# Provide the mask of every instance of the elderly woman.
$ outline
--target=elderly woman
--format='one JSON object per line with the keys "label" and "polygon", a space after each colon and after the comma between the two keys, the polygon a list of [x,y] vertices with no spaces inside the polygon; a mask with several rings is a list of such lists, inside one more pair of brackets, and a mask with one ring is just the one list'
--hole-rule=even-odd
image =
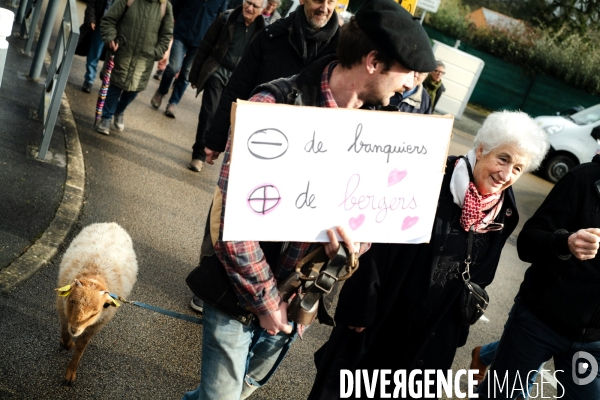
{"label": "elderly woman", "polygon": [[446,89],[442,82],[442,78],[445,73],[445,64],[440,60],[436,60],[437,66],[435,70],[429,73],[422,85],[429,95],[431,102],[431,111],[428,113],[433,113],[437,104],[443,93]]}
{"label": "elderly woman", "polygon": [[[464,261],[467,255],[469,231],[473,228],[470,273],[472,281],[484,288],[492,282],[504,244],[515,228],[519,218],[511,185],[525,173],[537,169],[549,146],[544,133],[526,113],[502,111],[489,115],[474,139],[474,148],[464,157],[450,156],[447,161],[430,242],[422,244],[373,244],[370,250],[361,257],[360,268],[343,286],[335,315],[336,325],[328,341],[315,355],[318,373],[309,399],[335,399],[340,397],[340,370],[406,370],[406,378],[412,370],[439,369],[445,371],[451,368],[457,348],[465,344],[470,328],[459,319],[460,301],[465,285],[461,276],[465,269]],[[429,392],[436,393],[435,376]],[[418,375],[416,380],[422,380],[424,375]]]}
{"label": "elderly woman", "polygon": [[281,19],[281,16],[277,9],[282,1],[280,0],[268,0],[267,5],[264,9],[262,14],[265,21],[265,25],[269,25],[273,23],[279,19]]}

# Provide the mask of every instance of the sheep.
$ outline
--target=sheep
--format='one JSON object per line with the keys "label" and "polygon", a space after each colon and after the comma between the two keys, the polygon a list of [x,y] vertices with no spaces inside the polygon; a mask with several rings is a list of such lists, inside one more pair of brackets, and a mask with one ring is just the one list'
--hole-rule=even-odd
{"label": "sheep", "polygon": [[75,350],[66,372],[64,383],[70,387],[75,380],[79,361],[89,342],[114,316],[121,303],[109,295],[115,294],[128,299],[137,278],[138,266],[131,238],[125,230],[116,223],[95,223],[84,228],[75,238],[66,251],[60,264],[58,280],[58,295],[56,305],[61,327],[60,345],[68,351],[75,346]]}

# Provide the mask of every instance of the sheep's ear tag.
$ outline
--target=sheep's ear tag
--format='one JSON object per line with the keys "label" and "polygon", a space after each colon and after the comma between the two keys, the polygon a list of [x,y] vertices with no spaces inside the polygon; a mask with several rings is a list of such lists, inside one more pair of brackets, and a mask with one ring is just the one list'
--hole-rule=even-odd
{"label": "sheep's ear tag", "polygon": [[117,301],[118,297],[116,294],[110,293],[109,292],[109,296],[113,299],[112,300],[116,307],[119,307],[121,305],[119,301],[118,300]]}
{"label": "sheep's ear tag", "polygon": [[68,296],[70,293],[71,285],[67,285],[60,288],[55,289],[55,291],[57,291],[59,296],[64,297]]}

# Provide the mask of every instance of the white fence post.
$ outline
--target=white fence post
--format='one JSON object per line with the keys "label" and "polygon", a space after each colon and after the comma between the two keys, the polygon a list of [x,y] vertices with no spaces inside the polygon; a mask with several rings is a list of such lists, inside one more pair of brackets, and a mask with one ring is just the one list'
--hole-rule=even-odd
{"label": "white fence post", "polygon": [[14,13],[11,11],[0,7],[0,86],[1,86],[4,68],[9,44],[6,38],[11,35],[14,18]]}

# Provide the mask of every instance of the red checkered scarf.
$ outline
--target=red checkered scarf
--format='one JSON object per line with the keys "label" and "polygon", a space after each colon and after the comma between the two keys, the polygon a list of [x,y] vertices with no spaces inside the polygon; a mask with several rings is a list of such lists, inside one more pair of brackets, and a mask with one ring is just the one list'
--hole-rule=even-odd
{"label": "red checkered scarf", "polygon": [[482,233],[494,230],[498,230],[497,224],[493,223],[502,206],[503,196],[503,192],[485,195],[480,195],[477,190],[474,183],[470,182],[467,190],[465,194],[464,203],[460,220],[461,225],[465,231],[468,231],[471,225],[475,225],[475,231]]}
{"label": "red checkered scarf", "polygon": [[[502,229],[503,224],[493,222],[502,208],[503,198],[503,192],[492,194],[483,195],[479,194],[475,185],[470,178],[466,163],[463,158],[459,158],[456,163],[450,185],[455,204],[462,208],[462,213],[460,219],[461,226],[466,232],[473,224],[476,232],[483,233]],[[473,168],[476,162],[475,151],[471,150],[466,156]]]}

